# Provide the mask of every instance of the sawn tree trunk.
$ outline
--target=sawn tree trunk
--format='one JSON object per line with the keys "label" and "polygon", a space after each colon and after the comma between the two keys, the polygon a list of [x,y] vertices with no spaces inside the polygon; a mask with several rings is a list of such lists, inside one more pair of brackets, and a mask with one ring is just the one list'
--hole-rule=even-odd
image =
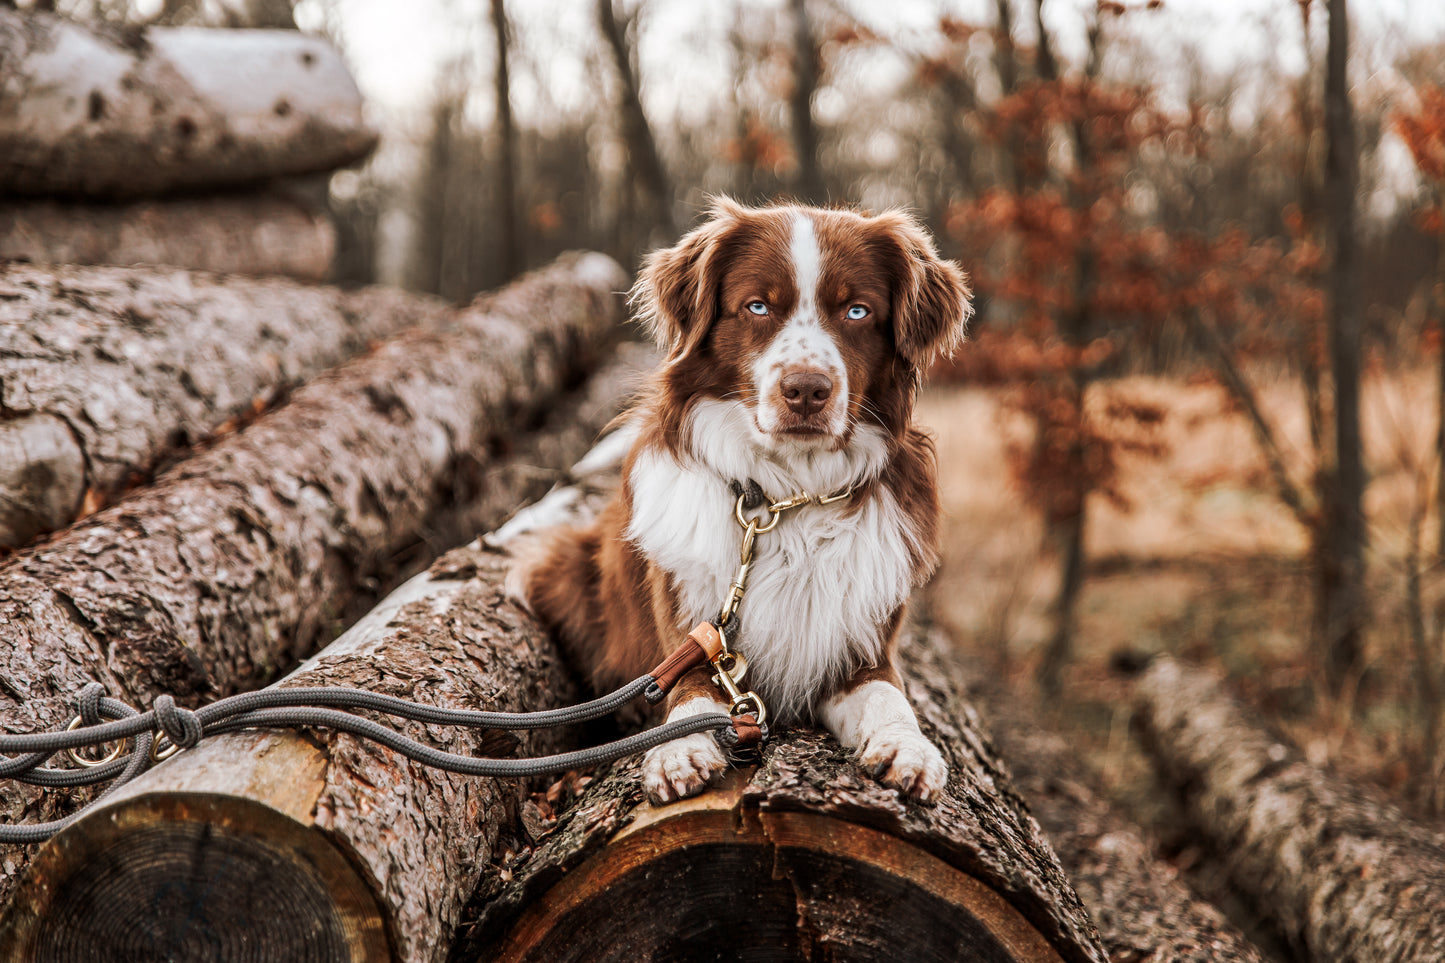
{"label": "sawn tree trunk", "polygon": [[23,201],[6,204],[0,211],[0,260],[21,260],[39,264],[116,265],[166,265],[201,271],[258,276],[284,276],[317,283],[328,279],[337,244],[336,229],[325,214],[273,191],[240,193],[113,204],[81,204],[51,201]]}
{"label": "sawn tree trunk", "polygon": [[1311,960],[1327,963],[1431,963],[1445,958],[1445,833],[1413,822],[1373,792],[1346,784],[1307,763],[1296,748],[1273,736],[1227,693],[1214,676],[1165,659],[1148,669],[1136,689],[1136,722],[1144,743],[1166,780],[1181,791],[1187,812],[1213,852],[1223,860],[1232,881]]}
{"label": "sawn tree trunk", "polygon": [[367,156],[378,138],[363,119],[361,97],[339,53],[323,40],[290,30],[236,30],[193,28],[129,28],[101,23],[85,24],[42,13],[0,9],[0,168],[0,193],[122,198],[253,183],[276,177],[332,170]]}
{"label": "sawn tree trunk", "polygon": [[168,270],[98,267],[42,267],[14,264],[0,267],[0,454],[0,511],[0,546],[14,547],[73,520],[90,495],[87,511],[112,500],[128,484],[147,476],[161,464],[271,405],[290,389],[366,349],[370,343],[416,325],[437,326],[453,313],[443,301],[382,288],[347,291],[274,279],[256,280]]}

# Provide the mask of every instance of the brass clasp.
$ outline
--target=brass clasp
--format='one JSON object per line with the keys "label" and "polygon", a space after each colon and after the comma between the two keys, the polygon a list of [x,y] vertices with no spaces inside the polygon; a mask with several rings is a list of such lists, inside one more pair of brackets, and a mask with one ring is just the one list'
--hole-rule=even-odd
{"label": "brass clasp", "polygon": [[725,649],[712,661],[716,672],[711,681],[725,691],[730,701],[730,715],[737,716],[751,711],[760,726],[767,717],[766,709],[760,697],[753,691],[743,692],[738,683],[746,676],[747,666],[746,660],[740,653],[730,652]]}

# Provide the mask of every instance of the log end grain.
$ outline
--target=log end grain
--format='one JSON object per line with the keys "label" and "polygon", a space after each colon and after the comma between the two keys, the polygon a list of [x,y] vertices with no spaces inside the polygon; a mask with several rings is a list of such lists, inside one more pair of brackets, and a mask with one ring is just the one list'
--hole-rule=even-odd
{"label": "log end grain", "polygon": [[57,836],[32,865],[29,885],[18,891],[0,928],[0,957],[42,961],[95,961],[97,948],[104,947],[106,960],[181,959],[200,961],[390,961],[389,940],[373,897],[342,852],[295,820],[262,804],[232,796],[172,793],[153,799],[133,797],[108,808],[106,818],[79,823]]}
{"label": "log end grain", "polygon": [[508,961],[596,961],[727,959],[827,959],[837,952],[855,961],[1060,961],[1046,938],[991,887],[924,851],[876,830],[817,814],[760,812],[743,802],[747,771],[734,771],[726,786],[692,800],[658,809],[642,804],[634,821],[603,850],[572,871],[527,909],[497,948],[476,945],[458,958]]}

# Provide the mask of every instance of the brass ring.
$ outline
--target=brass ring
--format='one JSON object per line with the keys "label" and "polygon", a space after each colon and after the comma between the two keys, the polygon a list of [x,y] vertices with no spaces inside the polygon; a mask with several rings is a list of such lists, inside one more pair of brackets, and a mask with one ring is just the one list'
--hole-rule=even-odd
{"label": "brass ring", "polygon": [[[152,763],[159,762],[169,758],[180,750],[179,746],[171,742],[163,735],[157,734],[151,743],[150,755]],[[163,739],[167,744],[162,748]]]}
{"label": "brass ring", "polygon": [[[739,496],[735,506],[735,517],[740,526],[746,529],[757,523],[757,518],[750,519],[744,516],[744,502],[747,494]],[[770,506],[764,508],[772,517],[765,526],[756,526],[755,533],[766,533],[776,527],[781,516],[780,512],[773,512]]]}
{"label": "brass ring", "polygon": [[[89,759],[77,752],[78,747],[66,749],[67,754],[73,763],[84,768],[95,768],[106,764],[120,757],[123,751],[127,740],[121,739],[113,743],[114,748],[105,757],[98,760]],[[82,718],[77,715],[67,727],[65,731],[74,731],[82,725]]]}

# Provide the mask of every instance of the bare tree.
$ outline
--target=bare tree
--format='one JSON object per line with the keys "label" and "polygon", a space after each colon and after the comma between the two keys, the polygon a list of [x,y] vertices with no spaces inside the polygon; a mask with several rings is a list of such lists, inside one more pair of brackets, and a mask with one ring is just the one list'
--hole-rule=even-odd
{"label": "bare tree", "polygon": [[1327,679],[1337,690],[1359,664],[1360,638],[1365,613],[1363,584],[1366,535],[1362,501],[1365,479],[1359,411],[1361,333],[1361,287],[1356,235],[1356,197],[1359,175],[1356,135],[1347,78],[1349,36],[1346,0],[1328,0],[1328,39],[1325,93],[1326,168],[1323,194],[1331,248],[1330,309],[1330,359],[1334,386],[1335,456],[1332,476],[1325,481],[1325,508],[1320,547],[1323,552],[1321,640]]}
{"label": "bare tree", "polygon": [[629,41],[611,0],[598,0],[597,6],[599,26],[612,57],[621,89],[621,100],[618,106],[622,133],[636,177],[636,182],[646,199],[647,215],[654,219],[655,226],[670,237],[678,232],[672,211],[673,189],[641,102],[638,72],[629,51]]}
{"label": "bare tree", "polygon": [[794,82],[789,102],[798,167],[793,191],[799,200],[817,204],[826,203],[827,191],[819,158],[819,136],[812,114],[812,102],[818,86],[820,73],[817,50],[805,0],[792,0],[791,7],[794,26]]}
{"label": "bare tree", "polygon": [[509,278],[519,273],[523,261],[517,216],[518,199],[515,166],[516,148],[515,127],[511,108],[508,52],[510,41],[504,0],[491,0],[491,15],[496,47],[495,77],[496,119],[497,136],[496,201],[501,236],[499,266],[505,277]]}

